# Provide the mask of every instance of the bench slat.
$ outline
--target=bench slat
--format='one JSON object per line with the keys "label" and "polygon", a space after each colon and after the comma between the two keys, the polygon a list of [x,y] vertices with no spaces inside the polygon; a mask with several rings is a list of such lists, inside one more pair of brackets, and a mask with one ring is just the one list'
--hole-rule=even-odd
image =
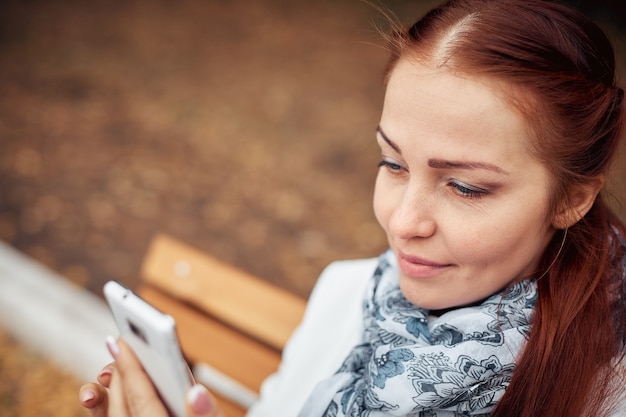
{"label": "bench slat", "polygon": [[[254,400],[254,392],[258,393],[262,382],[278,368],[283,347],[302,317],[306,304],[305,300],[267,282],[226,264],[194,248],[165,235],[158,235],[152,241],[142,267],[142,280],[137,290],[138,294],[157,308],[175,318],[183,353],[193,365],[205,364],[218,372],[216,380],[203,382],[214,385],[213,390],[225,414],[230,417],[244,417],[246,405]],[[235,380],[235,384],[222,376]]]}
{"label": "bench slat", "polygon": [[262,381],[277,369],[280,361],[280,353],[222,324],[203,315],[196,310],[182,304],[153,288],[146,286],[141,286],[138,291],[139,295],[154,306],[170,315],[176,320],[177,329],[183,353],[191,363],[206,363],[258,393]]}
{"label": "bench slat", "polygon": [[218,395],[214,394],[214,395],[219,403],[219,406],[224,416],[231,417],[245,417],[247,411],[229,401],[229,400],[222,397]]}
{"label": "bench slat", "polygon": [[221,262],[198,250],[165,235],[157,235],[151,245],[142,272],[143,281],[194,306],[240,330],[268,344],[278,351],[282,350],[288,338],[301,319],[305,306],[305,300],[243,271]]}

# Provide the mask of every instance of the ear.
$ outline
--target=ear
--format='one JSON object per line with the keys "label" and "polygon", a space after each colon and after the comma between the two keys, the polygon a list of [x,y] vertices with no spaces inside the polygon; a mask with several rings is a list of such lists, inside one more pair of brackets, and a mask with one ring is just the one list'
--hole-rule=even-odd
{"label": "ear", "polygon": [[605,176],[601,175],[594,178],[587,183],[578,186],[572,189],[569,194],[567,200],[563,202],[563,206],[556,215],[553,221],[553,226],[558,229],[565,229],[573,225],[583,218],[591,208],[595,201],[597,196],[604,185],[605,181]]}

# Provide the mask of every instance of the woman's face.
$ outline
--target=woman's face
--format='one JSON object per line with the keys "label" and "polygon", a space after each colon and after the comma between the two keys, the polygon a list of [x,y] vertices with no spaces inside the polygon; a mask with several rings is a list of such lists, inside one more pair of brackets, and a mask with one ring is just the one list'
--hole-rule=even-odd
{"label": "woman's face", "polygon": [[377,138],[382,154],[381,166],[377,177],[374,201],[375,214],[386,233],[399,265],[401,289],[406,298],[414,304],[427,309],[442,309],[470,304],[486,298],[514,281],[536,275],[539,260],[554,232],[548,220],[549,174],[545,167],[531,156],[527,148],[529,135],[523,117],[500,96],[502,90],[487,81],[453,74],[444,70],[430,68],[405,58],[399,62],[390,76]]}

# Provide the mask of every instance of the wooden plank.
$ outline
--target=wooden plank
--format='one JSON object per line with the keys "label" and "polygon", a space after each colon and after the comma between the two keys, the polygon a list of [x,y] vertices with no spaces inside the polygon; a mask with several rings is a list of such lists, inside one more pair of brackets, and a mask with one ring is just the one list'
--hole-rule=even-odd
{"label": "wooden plank", "polygon": [[261,384],[265,378],[277,369],[280,361],[280,353],[273,349],[226,326],[179,302],[156,289],[143,285],[137,291],[140,296],[160,310],[172,316],[176,321],[182,350],[187,358],[193,363],[204,362],[253,390],[258,392]]}
{"label": "wooden plank", "polygon": [[224,416],[227,417],[245,417],[247,410],[234,403],[230,401],[226,398],[214,393],[214,395]]}
{"label": "wooden plank", "polygon": [[148,252],[142,271],[143,280],[180,299],[190,303],[236,328],[261,340],[278,350],[282,349],[294,329],[300,321],[305,307],[305,300],[236,268],[221,262],[198,250],[165,235],[158,235],[153,240]]}

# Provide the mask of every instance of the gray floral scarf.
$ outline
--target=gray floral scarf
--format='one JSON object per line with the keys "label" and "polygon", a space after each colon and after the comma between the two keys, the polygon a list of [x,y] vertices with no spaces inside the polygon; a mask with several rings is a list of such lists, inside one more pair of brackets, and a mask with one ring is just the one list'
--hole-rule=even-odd
{"label": "gray floral scarf", "polygon": [[407,416],[426,417],[487,416],[501,397],[510,381],[517,357],[530,332],[530,320],[537,297],[536,283],[532,280],[522,281],[474,306],[461,308],[446,312],[439,317],[430,316],[428,311],[416,307],[405,299],[399,287],[397,266],[393,253],[388,251],[381,256],[367,293],[364,305],[365,327],[363,343],[354,348],[335,375],[321,382],[314,390],[300,413],[300,417],[369,416]]}

